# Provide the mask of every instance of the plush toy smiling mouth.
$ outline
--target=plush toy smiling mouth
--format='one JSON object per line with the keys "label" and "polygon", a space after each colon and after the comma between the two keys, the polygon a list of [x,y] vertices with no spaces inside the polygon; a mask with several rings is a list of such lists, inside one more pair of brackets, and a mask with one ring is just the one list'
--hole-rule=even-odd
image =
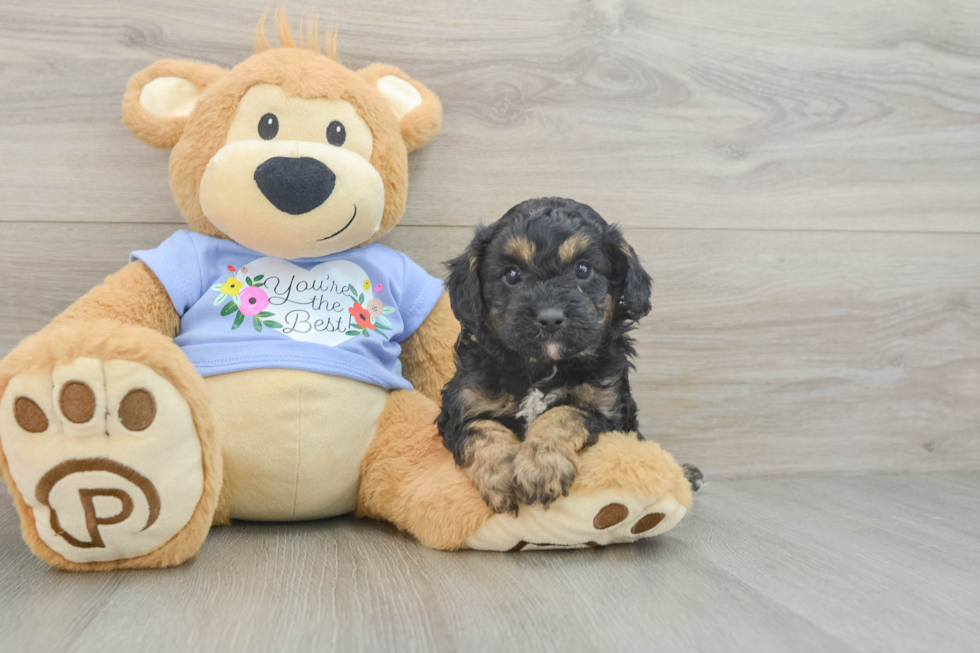
{"label": "plush toy smiling mouth", "polygon": [[350,219],[345,226],[338,231],[324,238],[318,240],[322,241],[328,240],[338,235],[344,231],[352,224],[355,219],[357,215],[357,206],[355,203],[353,210],[353,214]]}

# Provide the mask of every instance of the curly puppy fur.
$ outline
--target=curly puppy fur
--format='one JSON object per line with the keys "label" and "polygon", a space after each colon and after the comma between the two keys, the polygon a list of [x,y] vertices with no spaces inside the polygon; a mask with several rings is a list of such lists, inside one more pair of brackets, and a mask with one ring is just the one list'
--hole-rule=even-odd
{"label": "curly puppy fur", "polygon": [[[449,263],[448,289],[454,313],[463,327],[456,345],[457,373],[445,388],[438,426],[445,445],[482,491],[488,485],[499,491],[501,470],[514,469],[513,498],[526,505],[539,501],[546,506],[567,492],[576,474],[578,450],[595,443],[602,432],[637,430],[636,404],[631,396],[628,375],[635,352],[628,334],[636,321],[650,312],[651,280],[617,226],[608,224],[590,207],[567,199],[547,198],[526,201],[512,208],[495,224],[479,227],[467,251]],[[485,449],[487,422],[495,422],[523,444],[512,460],[510,450],[492,465],[483,451],[480,466],[473,466],[474,448]],[[515,504],[496,497],[488,505],[496,511],[516,509]]]}

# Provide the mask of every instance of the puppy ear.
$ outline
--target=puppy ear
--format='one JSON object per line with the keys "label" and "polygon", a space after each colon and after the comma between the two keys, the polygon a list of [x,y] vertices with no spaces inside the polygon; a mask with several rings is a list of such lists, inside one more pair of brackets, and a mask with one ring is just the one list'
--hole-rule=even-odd
{"label": "puppy ear", "polygon": [[375,63],[357,72],[376,88],[387,101],[398,120],[401,134],[407,148],[410,152],[423,146],[437,134],[441,126],[442,114],[441,102],[433,92],[396,67]]}
{"label": "puppy ear", "polygon": [[218,66],[187,61],[164,60],[155,63],[132,76],[128,82],[122,105],[123,120],[135,137],[148,145],[159,148],[172,148],[179,140],[182,135],[187,118],[205,89],[223,77],[228,72]]}
{"label": "puppy ear", "polygon": [[447,263],[450,273],[446,282],[447,291],[450,297],[451,305],[454,314],[462,326],[470,332],[479,332],[485,316],[484,304],[481,287],[480,270],[484,254],[491,238],[491,229],[481,225],[464,253]]}
{"label": "puppy ear", "polygon": [[615,285],[619,293],[619,297],[616,308],[616,316],[636,321],[648,314],[651,309],[652,278],[642,267],[634,250],[625,240],[619,227],[613,225],[609,229],[607,242],[610,248],[610,256],[613,262]]}

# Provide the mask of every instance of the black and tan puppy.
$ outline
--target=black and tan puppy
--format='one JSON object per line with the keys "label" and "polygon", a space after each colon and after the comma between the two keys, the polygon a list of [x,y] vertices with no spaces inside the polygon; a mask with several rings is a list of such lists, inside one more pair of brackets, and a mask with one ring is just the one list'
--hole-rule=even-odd
{"label": "black and tan puppy", "polygon": [[637,431],[636,404],[631,396],[628,375],[634,350],[628,334],[634,322],[650,311],[651,280],[617,226],[608,224],[590,207],[567,199],[547,198],[526,201],[512,208],[497,223],[479,228],[466,252],[449,263],[447,287],[454,312],[463,327],[457,344],[458,370],[445,389],[438,426],[445,444],[479,489],[488,506],[496,512],[516,512],[519,504],[551,503],[567,493],[576,475],[578,451],[596,442],[602,431]]}

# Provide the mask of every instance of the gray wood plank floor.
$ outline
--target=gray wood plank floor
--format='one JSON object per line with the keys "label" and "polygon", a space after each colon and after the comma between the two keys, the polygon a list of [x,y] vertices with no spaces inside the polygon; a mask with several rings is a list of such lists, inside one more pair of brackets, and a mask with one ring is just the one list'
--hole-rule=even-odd
{"label": "gray wood plank floor", "polygon": [[384,524],[347,518],[295,524],[239,524],[214,530],[198,556],[177,569],[87,575],[57,572],[34,558],[20,540],[16,515],[6,498],[0,495],[0,649],[6,652],[87,651],[436,651],[923,651],[963,652],[980,650],[980,524],[975,515],[980,496],[980,471],[831,477],[712,481],[698,496],[694,514],[668,535],[636,545],[570,552],[534,552],[522,554],[446,553],[429,550]]}

